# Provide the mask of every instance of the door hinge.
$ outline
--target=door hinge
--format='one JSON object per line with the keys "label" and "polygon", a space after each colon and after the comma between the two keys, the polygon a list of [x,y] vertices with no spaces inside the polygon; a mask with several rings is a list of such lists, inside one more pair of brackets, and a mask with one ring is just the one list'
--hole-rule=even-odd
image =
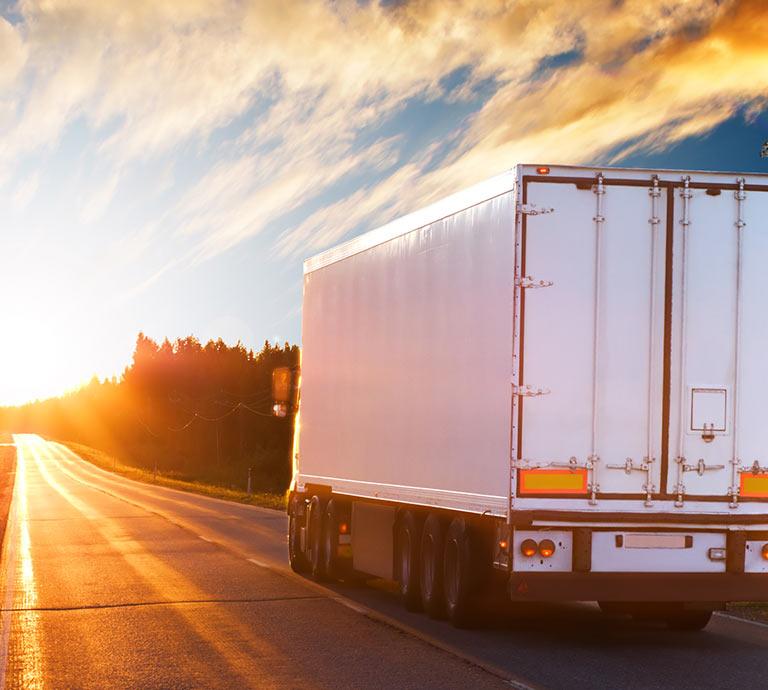
{"label": "door hinge", "polygon": [[543,280],[538,280],[530,276],[525,276],[515,280],[517,286],[524,289],[532,289],[549,287],[553,285],[553,281]]}
{"label": "door hinge", "polygon": [[534,204],[522,204],[517,207],[520,214],[527,215],[542,215],[546,214],[553,213],[555,209],[550,207],[540,207]]}
{"label": "door hinge", "polygon": [[513,386],[514,394],[521,397],[536,397],[546,395],[552,392],[547,388],[537,387],[525,384],[521,386]]}

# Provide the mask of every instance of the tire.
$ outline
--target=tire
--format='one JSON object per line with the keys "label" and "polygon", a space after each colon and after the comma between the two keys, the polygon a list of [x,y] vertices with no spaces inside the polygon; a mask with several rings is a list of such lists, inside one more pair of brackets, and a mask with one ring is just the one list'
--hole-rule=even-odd
{"label": "tire", "polygon": [[667,625],[671,630],[686,631],[699,631],[704,629],[710,621],[713,612],[710,610],[683,610],[676,611],[665,616],[665,621]]}
{"label": "tire", "polygon": [[422,535],[422,521],[413,511],[405,511],[398,521],[396,536],[396,558],[397,578],[402,602],[408,611],[421,611],[422,603],[420,583],[420,546]]}
{"label": "tire", "polygon": [[309,514],[307,522],[308,531],[309,571],[312,578],[317,581],[322,581],[325,579],[323,545],[323,536],[324,510],[325,506],[323,501],[316,495],[311,498],[309,509]]}
{"label": "tire", "polygon": [[289,515],[288,528],[288,553],[290,566],[294,572],[303,574],[309,571],[309,563],[304,552],[301,550],[300,535],[300,530],[306,515],[300,514],[300,507],[304,500],[294,495],[289,504],[288,517]]}
{"label": "tire", "polygon": [[334,499],[330,499],[325,508],[322,524],[322,547],[321,551],[323,576],[330,580],[337,580],[345,575],[345,569],[339,554],[339,523],[347,518],[344,506]]}
{"label": "tire", "polygon": [[444,529],[441,521],[436,514],[430,513],[425,522],[422,533],[419,563],[419,579],[422,607],[432,619],[442,617],[444,613],[443,574],[444,538]]}
{"label": "tire", "polygon": [[477,549],[473,548],[473,539],[471,529],[466,519],[462,517],[456,517],[451,522],[445,536],[443,563],[443,584],[446,614],[453,625],[460,628],[469,627],[472,622],[473,608],[473,596],[477,590],[479,564],[476,561]]}

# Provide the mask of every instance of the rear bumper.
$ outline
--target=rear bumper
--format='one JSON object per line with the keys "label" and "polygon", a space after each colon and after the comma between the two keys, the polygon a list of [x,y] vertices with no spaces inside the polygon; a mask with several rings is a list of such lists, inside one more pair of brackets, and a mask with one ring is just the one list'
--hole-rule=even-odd
{"label": "rear bumper", "polygon": [[543,602],[550,601],[610,601],[633,602],[713,602],[768,601],[768,574],[692,573],[547,573],[526,572],[510,574],[509,593],[513,601]]}

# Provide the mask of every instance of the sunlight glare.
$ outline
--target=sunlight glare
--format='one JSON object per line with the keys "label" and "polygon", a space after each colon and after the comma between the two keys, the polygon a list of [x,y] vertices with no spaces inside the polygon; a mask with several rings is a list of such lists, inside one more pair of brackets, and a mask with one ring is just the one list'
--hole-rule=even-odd
{"label": "sunlight glare", "polygon": [[65,296],[60,289],[56,297],[28,295],[16,300],[5,308],[2,316],[4,336],[0,341],[0,405],[19,404],[60,394],[78,387],[89,380],[93,375],[92,347],[83,347],[77,343],[88,336],[88,329],[82,314],[75,314],[72,305],[77,305],[77,301],[66,303],[66,298],[74,300],[74,296]]}

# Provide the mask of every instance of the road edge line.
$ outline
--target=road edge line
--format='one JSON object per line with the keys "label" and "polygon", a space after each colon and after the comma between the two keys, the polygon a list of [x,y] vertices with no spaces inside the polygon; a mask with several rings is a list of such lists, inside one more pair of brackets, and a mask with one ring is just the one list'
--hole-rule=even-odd
{"label": "road edge line", "polygon": [[718,617],[723,618],[742,623],[746,623],[763,628],[768,629],[768,623],[754,620],[737,616],[727,612],[715,611],[714,615]]}

